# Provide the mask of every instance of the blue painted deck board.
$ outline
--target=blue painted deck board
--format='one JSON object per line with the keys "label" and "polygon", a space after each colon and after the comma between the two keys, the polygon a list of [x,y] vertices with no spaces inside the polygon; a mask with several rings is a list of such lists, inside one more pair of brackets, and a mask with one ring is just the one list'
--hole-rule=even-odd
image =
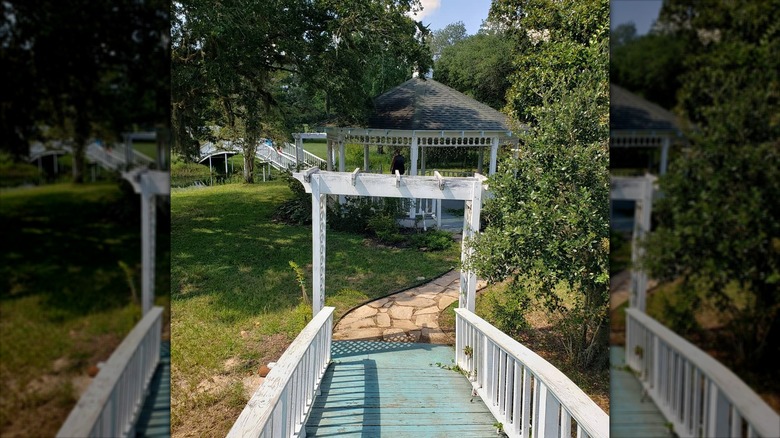
{"label": "blue painted deck board", "polygon": [[150,386],[149,393],[146,398],[140,415],[136,425],[136,437],[155,437],[166,438],[170,437],[170,341],[162,341],[160,349],[160,362],[151,381]]}
{"label": "blue painted deck board", "polygon": [[625,363],[625,348],[618,346],[611,346],[610,350],[611,360],[610,385],[610,438],[658,438],[671,437],[672,435],[666,425],[667,421],[655,404],[649,397],[642,398],[642,387],[635,375],[624,369]]}
{"label": "blue painted deck board", "polygon": [[307,435],[319,437],[453,437],[485,437],[496,436],[493,425],[495,419],[478,396],[471,397],[471,384],[460,373],[441,367],[453,365],[454,352],[453,347],[429,344],[395,343],[364,341],[334,341],[332,349],[332,363],[321,383],[321,395],[316,398],[306,426]]}

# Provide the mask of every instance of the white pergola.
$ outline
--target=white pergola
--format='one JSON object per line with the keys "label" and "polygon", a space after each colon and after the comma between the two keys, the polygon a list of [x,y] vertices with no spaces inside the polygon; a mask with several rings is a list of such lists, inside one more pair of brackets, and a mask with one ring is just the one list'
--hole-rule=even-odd
{"label": "white pergola", "polygon": [[[362,173],[357,169],[350,173],[344,172],[321,171],[317,167],[292,175],[303,184],[306,192],[312,195],[313,282],[312,299],[313,315],[317,315],[324,306],[325,300],[326,238],[326,205],[327,195],[403,198],[413,198],[461,200],[465,201],[462,252],[461,258],[464,262],[473,252],[469,245],[469,241],[479,230],[482,199],[490,194],[485,183],[486,177],[478,174],[473,177],[442,177],[437,171],[434,176],[403,176],[396,172],[396,175]],[[476,275],[470,271],[460,271],[460,306],[474,313],[476,290]]]}
{"label": "white pergola", "polygon": [[659,175],[665,174],[667,170],[670,150],[675,143],[684,143],[683,135],[677,116],[671,112],[630,92],[622,87],[612,84],[610,90],[611,105],[610,110],[610,149],[614,151],[620,149],[626,150],[637,149],[660,149],[660,162],[657,171]]}
{"label": "white pergola", "polygon": [[657,178],[651,175],[646,175],[642,177],[611,177],[611,200],[631,200],[635,202],[634,216],[631,247],[632,248],[631,261],[633,265],[631,269],[630,296],[629,305],[643,312],[646,310],[646,296],[648,284],[647,274],[635,266],[644,254],[644,250],[639,243],[651,228],[651,217],[653,200]]}

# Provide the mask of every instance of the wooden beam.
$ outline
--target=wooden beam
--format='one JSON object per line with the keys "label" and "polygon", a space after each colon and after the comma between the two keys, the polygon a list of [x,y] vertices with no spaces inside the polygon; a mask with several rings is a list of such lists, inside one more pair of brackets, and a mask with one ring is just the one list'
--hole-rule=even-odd
{"label": "wooden beam", "polygon": [[442,178],[446,182],[444,189],[439,188],[439,179],[434,176],[409,176],[374,174],[362,173],[353,187],[351,181],[351,173],[317,171],[308,175],[310,180],[306,180],[304,173],[296,173],[292,175],[303,184],[307,193],[312,193],[312,185],[315,180],[319,183],[320,194],[327,195],[337,195],[426,199],[472,200],[475,185],[482,187],[484,182],[480,177],[464,178]]}

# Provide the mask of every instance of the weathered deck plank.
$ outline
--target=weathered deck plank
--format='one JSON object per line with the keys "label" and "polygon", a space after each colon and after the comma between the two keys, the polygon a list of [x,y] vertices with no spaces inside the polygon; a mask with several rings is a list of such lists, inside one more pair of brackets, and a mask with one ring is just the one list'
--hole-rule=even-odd
{"label": "weathered deck plank", "polygon": [[477,437],[496,436],[493,424],[495,420],[479,397],[471,395],[471,384],[460,374],[445,367],[453,366],[454,352],[453,347],[427,344],[371,342],[367,341],[334,341],[332,349],[332,363],[321,383],[321,394],[314,402],[312,411],[306,426],[307,436],[416,437]]}
{"label": "weathered deck plank", "polygon": [[165,438],[170,437],[171,433],[170,428],[170,341],[162,341],[160,348],[160,361],[151,381],[149,391],[136,424],[136,437],[156,437]]}
{"label": "weathered deck plank", "polygon": [[610,350],[611,360],[610,385],[610,438],[660,438],[672,436],[663,415],[650,398],[642,396],[643,389],[635,376],[629,371],[625,369],[625,348],[618,346],[611,346]]}

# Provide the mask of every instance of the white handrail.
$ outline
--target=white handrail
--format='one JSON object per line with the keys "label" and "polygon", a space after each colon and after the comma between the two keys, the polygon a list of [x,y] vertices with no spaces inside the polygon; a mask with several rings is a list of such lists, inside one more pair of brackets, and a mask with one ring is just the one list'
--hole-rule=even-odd
{"label": "white handrail", "polygon": [[558,438],[571,436],[573,420],[576,426],[576,437],[609,438],[609,416],[564,374],[538,355],[465,308],[457,308],[456,313],[456,364],[467,373],[477,393],[483,400],[493,415],[503,426],[504,432],[510,437]]}
{"label": "white handrail", "polygon": [[69,415],[57,434],[57,437],[126,437],[134,434],[134,427],[141,409],[149,385],[159,361],[160,354],[162,307],[157,306],[152,308],[136,325],[112,354]]}
{"label": "white handrail", "polygon": [[334,307],[324,307],[300,333],[277,362],[245,407],[227,435],[228,438],[245,437],[286,437],[305,435],[305,423],[325,372],[330,362]]}
{"label": "white handrail", "polygon": [[780,436],[780,417],[749,387],[741,379],[712,357],[638,309],[628,308],[626,312],[626,352],[628,365],[639,373],[638,377],[642,385],[664,415],[673,425],[678,436],[695,436],[742,437],[746,428],[748,437],[760,437],[767,438]]}
{"label": "white handrail", "polygon": [[[314,167],[325,168],[325,160],[309,152],[302,148],[303,156],[301,162],[306,167]],[[283,152],[294,159],[297,153],[295,145],[291,144],[287,142],[283,142]]]}

